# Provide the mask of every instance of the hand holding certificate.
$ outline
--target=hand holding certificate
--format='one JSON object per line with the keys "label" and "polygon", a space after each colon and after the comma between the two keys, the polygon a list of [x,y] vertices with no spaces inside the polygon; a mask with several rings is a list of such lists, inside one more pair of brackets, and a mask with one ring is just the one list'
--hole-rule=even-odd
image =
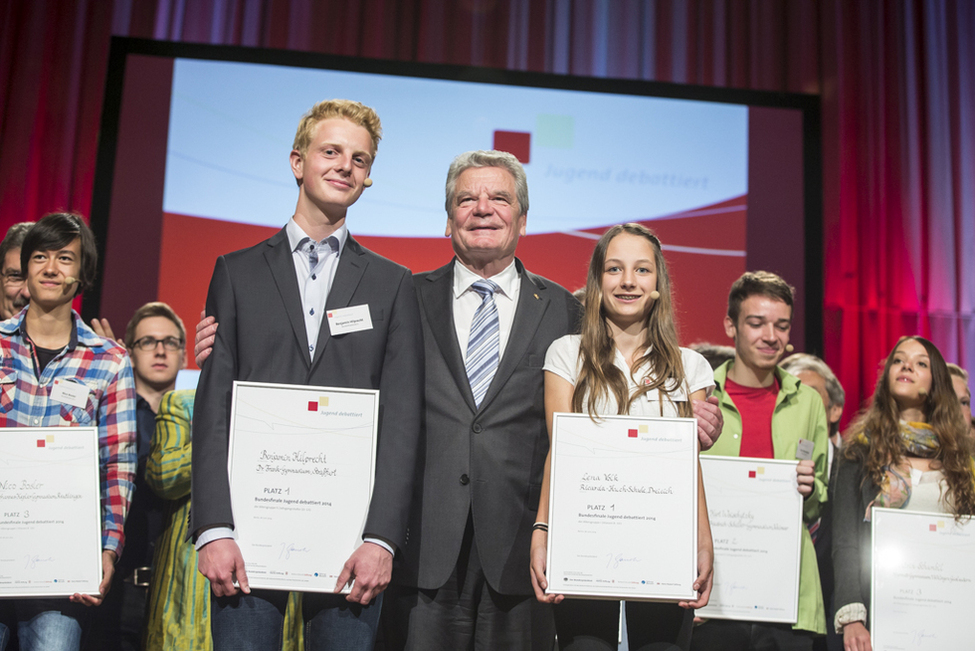
{"label": "hand holding certificate", "polygon": [[97,594],[102,577],[101,527],[97,430],[93,428],[5,428],[0,439],[0,554],[0,597],[16,597],[65,596],[77,593]]}
{"label": "hand holding certificate", "polygon": [[708,497],[710,518],[715,551],[715,581],[710,603],[696,614],[706,618],[796,623],[798,613],[798,590],[803,498],[797,489],[796,462],[765,459],[701,456],[701,463]]}
{"label": "hand holding certificate", "polygon": [[590,597],[677,601],[696,599],[698,498],[696,423],[691,419],[609,416],[594,422],[587,414],[554,414],[549,514],[548,557],[547,561],[548,593]]}
{"label": "hand holding certificate", "polygon": [[354,561],[374,565],[363,557],[373,550],[357,551],[370,501],[375,468],[378,391],[235,382],[232,411],[229,467],[235,528],[250,587],[325,592],[333,591],[347,561],[355,551]]}

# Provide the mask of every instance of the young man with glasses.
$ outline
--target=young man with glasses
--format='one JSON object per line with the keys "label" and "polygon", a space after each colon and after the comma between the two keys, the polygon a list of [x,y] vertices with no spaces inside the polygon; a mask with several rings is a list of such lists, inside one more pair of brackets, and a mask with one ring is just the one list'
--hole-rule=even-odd
{"label": "young man with glasses", "polygon": [[87,648],[112,650],[119,649],[140,649],[155,541],[164,527],[165,501],[150,490],[145,480],[145,470],[155,428],[155,417],[164,394],[174,389],[178,371],[186,367],[185,348],[185,329],[179,316],[166,303],[150,302],[139,308],[127,325],[123,341],[131,360],[135,380],[136,402],[138,469],[135,480],[136,490],[125,527],[126,539],[126,552],[117,565],[112,588],[102,607],[95,614]]}

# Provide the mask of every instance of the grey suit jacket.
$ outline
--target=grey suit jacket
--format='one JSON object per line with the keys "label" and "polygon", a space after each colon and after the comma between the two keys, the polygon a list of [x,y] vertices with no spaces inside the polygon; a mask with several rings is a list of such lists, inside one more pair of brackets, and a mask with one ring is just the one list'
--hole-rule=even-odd
{"label": "grey suit jacket", "polygon": [[407,544],[398,555],[395,582],[430,590],[445,584],[457,561],[469,513],[473,513],[474,533],[480,560],[490,587],[504,594],[531,594],[529,571],[530,536],[537,509],[548,442],[545,419],[542,369],[547,348],[555,339],[577,330],[582,306],[563,287],[526,271],[520,261],[516,261],[522,284],[511,332],[497,372],[480,407],[476,409],[453,324],[452,301],[453,263],[415,278],[424,334],[426,377],[422,451]]}
{"label": "grey suit jacket", "polygon": [[379,437],[375,486],[364,533],[403,546],[414,480],[415,457],[418,447],[423,378],[421,329],[412,278],[408,270],[362,247],[350,236],[344,245],[325,309],[368,304],[373,325],[373,329],[330,337],[327,321],[323,320],[313,362],[310,357],[296,273],[286,232],[282,230],[269,239],[253,247],[218,258],[208,292],[207,310],[219,323],[212,354],[204,366],[197,391],[193,430],[191,534],[207,526],[233,525],[227,469],[230,406],[233,380],[374,389],[380,389]]}

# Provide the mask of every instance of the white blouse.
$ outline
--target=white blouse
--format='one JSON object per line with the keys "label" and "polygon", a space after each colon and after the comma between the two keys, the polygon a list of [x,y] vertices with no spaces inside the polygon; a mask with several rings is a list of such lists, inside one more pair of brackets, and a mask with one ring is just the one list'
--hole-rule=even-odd
{"label": "white blouse", "polygon": [[[690,394],[702,389],[709,389],[714,386],[713,371],[704,357],[696,352],[682,347],[680,348],[687,385],[670,392],[661,405],[659,390],[652,390],[642,399],[638,400],[631,406],[630,415],[652,417],[675,417],[679,416],[675,402],[687,401]],[[543,369],[561,377],[574,386],[582,368],[582,363],[579,354],[581,335],[566,335],[553,342],[547,352]],[[622,354],[617,348],[614,363],[626,375],[632,395],[648,375],[637,369],[636,379],[631,375],[630,370]],[[597,413],[604,415],[616,415],[618,411],[614,397],[610,396],[597,402]],[[669,390],[673,384],[667,386]]]}

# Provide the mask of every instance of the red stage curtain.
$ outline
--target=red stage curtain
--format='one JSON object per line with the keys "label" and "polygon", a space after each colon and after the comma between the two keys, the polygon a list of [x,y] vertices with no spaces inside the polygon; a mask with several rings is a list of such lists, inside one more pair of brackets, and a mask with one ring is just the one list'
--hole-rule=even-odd
{"label": "red stage curtain", "polygon": [[975,371],[975,4],[964,0],[788,0],[226,0],[11,0],[0,7],[0,229],[58,208],[88,213],[110,35],[290,49],[405,60],[822,94],[824,168],[825,344],[823,352],[848,391],[848,417],[872,390],[877,364],[899,335],[919,333],[931,337],[949,359]]}

